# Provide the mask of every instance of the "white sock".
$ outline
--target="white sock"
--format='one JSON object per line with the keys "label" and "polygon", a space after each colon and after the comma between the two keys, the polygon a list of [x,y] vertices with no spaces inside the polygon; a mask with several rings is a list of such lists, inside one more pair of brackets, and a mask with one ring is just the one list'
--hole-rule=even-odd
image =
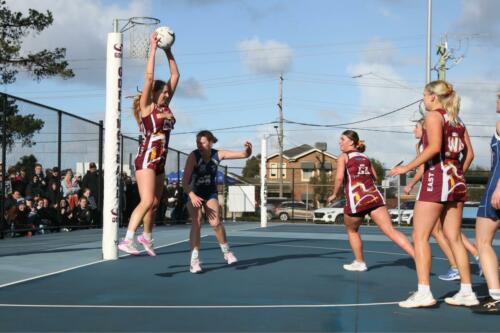
{"label": "white sock", "polygon": [[127,240],[132,240],[133,242],[135,231],[133,231],[127,230],[127,232],[125,238]]}
{"label": "white sock", "polygon": [[500,289],[489,289],[489,293],[491,297],[495,300],[500,300]]}
{"label": "white sock", "polygon": [[229,247],[228,243],[224,243],[226,244],[220,244],[221,249],[223,253],[225,253],[229,252]]}
{"label": "white sock", "polygon": [[460,288],[460,289],[459,293],[464,294],[469,294],[473,293],[472,287],[471,284],[467,284],[461,283]]}
{"label": "white sock", "polygon": [[198,259],[199,259],[199,250],[196,248],[192,250],[191,257],[191,261]]}
{"label": "white sock", "polygon": [[152,239],[152,233],[149,233],[143,232],[143,236],[146,240],[151,241]]}
{"label": "white sock", "polygon": [[418,293],[422,293],[425,294],[430,293],[430,285],[420,284],[418,284]]}

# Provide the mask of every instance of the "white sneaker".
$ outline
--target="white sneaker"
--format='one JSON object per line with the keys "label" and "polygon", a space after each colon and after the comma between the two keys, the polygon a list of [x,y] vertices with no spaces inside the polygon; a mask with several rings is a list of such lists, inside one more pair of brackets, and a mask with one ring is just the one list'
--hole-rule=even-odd
{"label": "white sneaker", "polygon": [[350,271],[357,271],[361,272],[363,271],[367,271],[367,266],[365,262],[359,262],[355,260],[350,264],[344,264],[343,267],[345,270]]}
{"label": "white sneaker", "polygon": [[432,306],[436,304],[436,301],[433,296],[431,292],[425,293],[414,292],[407,300],[398,303],[399,306],[403,308],[411,308],[428,307]]}
{"label": "white sneaker", "polygon": [[192,259],[190,265],[190,272],[196,274],[202,272],[202,267],[201,269],[200,263],[201,263],[199,259]]}
{"label": "white sneaker", "polygon": [[458,292],[453,297],[449,297],[445,298],[445,302],[448,304],[458,306],[474,306],[479,304],[479,302],[474,292],[467,294],[462,293]]}
{"label": "white sneaker", "polygon": [[224,258],[227,262],[230,266],[238,261],[234,254],[232,252],[228,252],[224,254]]}

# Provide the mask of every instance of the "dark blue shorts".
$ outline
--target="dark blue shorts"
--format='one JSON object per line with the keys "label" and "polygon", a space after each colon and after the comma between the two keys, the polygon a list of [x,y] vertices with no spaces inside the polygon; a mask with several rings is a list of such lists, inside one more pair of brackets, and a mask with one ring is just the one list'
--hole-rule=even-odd
{"label": "dark blue shorts", "polygon": [[[218,192],[202,193],[197,193],[195,192],[196,195],[200,197],[206,202],[207,202],[212,199],[218,199]],[[185,203],[190,202],[190,197],[187,195],[185,195]]]}
{"label": "dark blue shorts", "polygon": [[490,219],[495,220],[495,221],[500,219],[500,210],[497,210],[491,206],[491,200],[493,193],[493,191],[488,191],[483,194],[483,196],[481,202],[478,208],[477,217],[489,218]]}

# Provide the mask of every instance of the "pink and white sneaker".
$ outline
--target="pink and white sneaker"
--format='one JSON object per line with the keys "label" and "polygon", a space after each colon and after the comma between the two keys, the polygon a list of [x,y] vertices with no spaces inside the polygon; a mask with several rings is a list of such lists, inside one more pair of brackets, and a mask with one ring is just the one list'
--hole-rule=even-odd
{"label": "pink and white sneaker", "polygon": [[198,259],[194,259],[191,261],[190,268],[190,272],[196,274],[196,273],[200,273],[202,270],[201,266],[200,265],[200,260]]}
{"label": "pink and white sneaker", "polygon": [[153,240],[147,240],[143,235],[139,235],[137,238],[137,240],[144,248],[150,257],[151,256],[156,256],[156,254],[153,247]]}
{"label": "pink and white sneaker", "polygon": [[228,253],[224,253],[224,258],[227,262],[229,266],[230,265],[237,262],[238,261],[234,254],[231,252],[226,252]]}
{"label": "pink and white sneaker", "polygon": [[139,255],[140,253],[135,246],[133,240],[130,240],[124,239],[118,243],[118,249],[129,254],[134,255]]}

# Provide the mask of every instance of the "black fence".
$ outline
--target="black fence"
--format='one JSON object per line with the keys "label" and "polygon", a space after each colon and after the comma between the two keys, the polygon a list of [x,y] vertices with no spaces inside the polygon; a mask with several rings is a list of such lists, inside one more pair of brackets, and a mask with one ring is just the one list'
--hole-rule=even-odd
{"label": "black fence", "polygon": [[[97,181],[94,181],[94,195],[96,208],[95,217],[91,225],[58,225],[53,228],[78,228],[102,225],[103,174],[104,128],[103,121],[95,122],[68,112],[8,94],[0,93],[0,128],[2,137],[0,183],[0,203],[1,231],[13,234],[16,228],[7,219],[6,205],[12,194],[14,178],[21,179],[21,183],[29,184],[34,174],[34,162],[42,165],[45,177],[55,169],[60,171],[59,177],[63,176],[62,171],[70,169],[74,172],[75,178],[81,182],[90,171],[90,163],[95,163],[97,167]],[[138,198],[137,192],[135,200],[133,194],[135,185],[133,163],[140,139],[120,134],[121,146],[121,168],[123,176],[119,185],[122,189],[123,197],[120,201],[120,225],[126,225],[131,207]],[[165,171],[169,179],[179,180],[188,155],[175,149],[169,148]],[[19,227],[33,232],[32,227]],[[22,198],[26,199],[26,193],[21,193]],[[50,226],[46,226],[44,230],[50,230]]]}

